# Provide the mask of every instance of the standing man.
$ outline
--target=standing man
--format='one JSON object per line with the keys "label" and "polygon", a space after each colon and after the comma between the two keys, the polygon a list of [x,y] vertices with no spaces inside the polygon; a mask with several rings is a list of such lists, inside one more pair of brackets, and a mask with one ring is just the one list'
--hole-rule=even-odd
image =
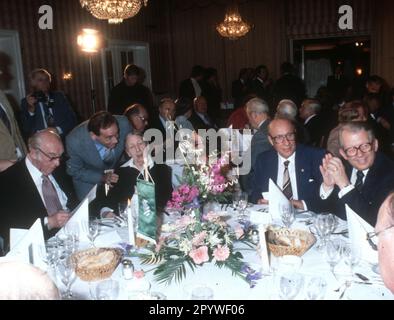
{"label": "standing man", "polygon": [[55,233],[57,230],[65,225],[69,218],[69,211],[75,207],[77,202],[71,185],[67,180],[67,176],[58,170],[64,150],[60,136],[51,129],[46,129],[35,134],[30,138],[28,143],[29,151],[26,158],[19,162],[0,174],[0,192],[2,199],[0,202],[0,236],[8,243],[10,228],[22,228],[26,229],[30,228],[37,218],[41,218],[44,234],[47,238]]}
{"label": "standing man", "polygon": [[30,74],[30,83],[32,91],[27,97],[22,100],[21,105],[21,113],[22,129],[25,135],[28,137],[40,130],[50,127],[55,128],[61,137],[63,138],[73,129],[77,122],[76,117],[66,97],[62,92],[50,91],[51,79],[50,73],[44,69],[35,69]]}
{"label": "standing man", "polygon": [[192,69],[190,78],[183,80],[180,85],[179,93],[179,97],[188,98],[191,100],[202,95],[203,95],[202,81],[204,76],[205,68],[199,65],[195,65]]}
{"label": "standing man", "polygon": [[18,124],[15,118],[13,110],[5,94],[0,90],[0,157],[0,172],[6,169],[10,166],[14,164],[18,160],[24,158],[27,152],[26,147],[19,129]]}
{"label": "standing man", "polygon": [[67,173],[72,177],[74,186],[79,199],[82,200],[96,184],[106,184],[111,185],[117,182],[119,176],[105,170],[113,170],[121,158],[124,148],[125,136],[131,131],[131,127],[126,116],[114,116],[108,112],[100,111],[92,116],[89,120],[84,122],[70,132],[66,139],[67,152],[70,158],[67,162]]}

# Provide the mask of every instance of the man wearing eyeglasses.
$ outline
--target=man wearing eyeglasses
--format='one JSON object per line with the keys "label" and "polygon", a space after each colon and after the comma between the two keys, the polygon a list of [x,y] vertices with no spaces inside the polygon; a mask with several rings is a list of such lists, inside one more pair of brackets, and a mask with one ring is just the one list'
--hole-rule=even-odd
{"label": "man wearing eyeglasses", "polygon": [[47,237],[51,235],[60,228],[65,225],[69,218],[69,210],[73,209],[77,202],[71,185],[71,181],[67,181],[67,176],[58,169],[64,149],[60,136],[51,129],[47,129],[38,132],[31,137],[28,143],[29,151],[26,158],[0,174],[0,192],[2,199],[0,202],[0,234],[7,243],[8,241],[10,228],[23,228],[27,229],[31,227],[37,218],[41,218],[43,226],[44,233]]}
{"label": "man wearing eyeglasses", "polygon": [[252,193],[250,198],[251,202],[258,203],[267,203],[267,200],[262,197],[262,192],[268,192],[269,179],[272,179],[282,190],[285,195],[293,204],[297,209],[317,211],[320,209],[319,187],[322,181],[321,175],[319,171],[319,166],[324,156],[324,150],[310,147],[296,143],[296,132],[294,124],[288,119],[279,118],[271,121],[268,127],[268,139],[273,148],[259,155],[257,159],[252,177]]}
{"label": "man wearing eyeglasses", "polygon": [[346,219],[345,204],[347,204],[358,214],[372,225],[375,225],[378,211],[380,206],[389,193],[394,187],[394,163],[378,151],[378,142],[370,126],[363,122],[351,122],[342,126],[339,133],[340,153],[346,162],[344,164],[340,159],[329,154],[324,157],[320,170],[323,176],[323,181],[320,191],[320,197],[326,202],[327,208],[335,213],[340,217]]}

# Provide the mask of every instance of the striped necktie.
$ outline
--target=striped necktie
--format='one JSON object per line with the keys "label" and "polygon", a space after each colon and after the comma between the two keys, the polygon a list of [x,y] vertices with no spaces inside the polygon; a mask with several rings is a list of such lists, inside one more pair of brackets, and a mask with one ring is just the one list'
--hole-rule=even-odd
{"label": "striped necktie", "polygon": [[290,200],[292,200],[293,196],[291,183],[290,179],[288,166],[289,166],[290,161],[288,160],[287,160],[283,163],[285,167],[283,175],[283,187],[282,189],[285,196]]}
{"label": "striped necktie", "polygon": [[48,216],[51,216],[62,210],[62,206],[59,199],[58,195],[54,186],[47,175],[42,175],[42,192],[45,204],[46,209],[47,209]]}

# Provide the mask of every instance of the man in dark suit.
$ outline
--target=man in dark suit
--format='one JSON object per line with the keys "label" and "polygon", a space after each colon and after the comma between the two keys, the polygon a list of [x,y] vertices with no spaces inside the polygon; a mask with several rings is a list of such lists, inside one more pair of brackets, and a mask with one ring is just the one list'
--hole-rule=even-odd
{"label": "man in dark suit", "polygon": [[323,134],[325,127],[324,123],[321,120],[318,114],[321,109],[321,105],[317,100],[311,99],[305,99],[302,103],[300,110],[300,117],[304,122],[303,124],[308,133],[308,135],[310,138],[309,144],[316,147],[320,147],[322,138],[323,138]]}
{"label": "man in dark suit", "polygon": [[10,228],[30,228],[37,218],[41,218],[45,237],[48,237],[52,235],[68,221],[69,217],[68,211],[74,208],[77,203],[72,187],[64,173],[58,170],[64,150],[61,139],[58,134],[51,130],[47,129],[33,135],[29,140],[29,152],[26,158],[19,162],[0,174],[0,192],[2,199],[0,202],[0,236],[8,243]]}
{"label": "man in dark suit", "polygon": [[69,159],[67,162],[67,173],[72,177],[73,183],[79,199],[82,200],[96,184],[102,185],[106,184],[111,186],[117,182],[118,176],[106,170],[113,170],[119,162],[124,150],[124,143],[126,135],[132,130],[128,120],[125,116],[114,116],[108,112],[102,111],[93,115],[89,120],[84,122],[74,129],[66,138],[66,146]]}
{"label": "man in dark suit", "polygon": [[201,96],[194,98],[193,104],[194,110],[194,111],[190,117],[189,120],[192,124],[194,128],[194,130],[205,129],[205,130],[212,129],[217,129],[217,126],[210,116],[208,114],[208,107],[207,102],[205,97]]}
{"label": "man in dark suit", "polygon": [[203,95],[202,81],[204,76],[204,71],[205,71],[204,67],[203,67],[199,65],[195,65],[192,69],[191,75],[189,79],[186,79],[181,82],[179,92],[179,97],[188,98],[192,100],[196,97]]}
{"label": "man in dark suit", "polygon": [[243,183],[243,187],[246,192],[250,193],[251,189],[250,180],[254,173],[254,169],[256,161],[259,155],[267,150],[271,149],[271,145],[268,139],[269,112],[269,107],[267,103],[259,98],[253,98],[247,102],[246,107],[246,112],[250,125],[253,129],[257,130],[254,134],[252,138],[250,146],[250,150],[247,150],[245,154],[250,155],[251,165],[251,170],[248,175],[242,176],[241,181]]}
{"label": "man in dark suit", "polygon": [[318,211],[320,207],[319,187],[322,181],[322,177],[319,171],[319,166],[324,156],[324,150],[296,144],[296,134],[294,125],[289,119],[276,119],[271,121],[268,127],[269,137],[268,137],[273,149],[260,154],[256,161],[254,173],[252,179],[252,193],[250,199],[252,202],[267,203],[267,200],[263,199],[262,192],[268,192],[270,178],[283,190],[283,192],[296,208],[307,210]]}
{"label": "man in dark suit", "polygon": [[378,148],[378,142],[370,126],[364,122],[351,122],[342,126],[339,133],[340,149],[339,151],[342,157],[348,162],[344,165],[340,159],[327,154],[320,168],[323,178],[323,182],[320,191],[320,195],[328,209],[331,210],[341,218],[346,219],[345,204],[349,205],[354,211],[373,226],[375,225],[379,207],[390,192],[394,187],[394,163],[381,153],[377,152]]}
{"label": "man in dark suit", "polygon": [[39,130],[40,130],[50,127],[56,128],[56,129],[63,139],[74,127],[77,123],[75,114],[72,109],[66,97],[62,92],[50,91],[51,75],[44,69],[36,69],[31,72],[30,77],[31,85],[33,92],[21,101],[21,115],[22,129],[27,138]]}
{"label": "man in dark suit", "polygon": [[149,172],[155,184],[155,192],[157,212],[162,212],[167,202],[171,197],[172,189],[171,168],[164,164],[160,164],[154,163],[151,157],[145,154],[146,144],[143,140],[142,135],[129,133],[127,136],[125,146],[125,152],[132,158],[114,172],[120,177],[118,182],[109,192],[105,205],[113,209],[117,212],[118,210],[118,203],[130,198],[134,195],[137,179],[144,179],[142,173],[143,173],[145,161]]}

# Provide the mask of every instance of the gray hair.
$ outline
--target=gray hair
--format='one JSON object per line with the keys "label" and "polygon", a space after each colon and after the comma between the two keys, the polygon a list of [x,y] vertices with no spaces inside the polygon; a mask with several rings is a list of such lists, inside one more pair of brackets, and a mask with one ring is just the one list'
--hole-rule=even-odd
{"label": "gray hair", "polygon": [[267,103],[263,100],[259,98],[251,98],[246,104],[246,108],[248,113],[253,112],[259,114],[266,113],[264,114],[269,114],[269,107]]}
{"label": "gray hair", "polygon": [[59,135],[56,130],[57,129],[52,128],[49,128],[38,131],[34,134],[28,139],[28,146],[29,150],[34,149],[40,148],[45,138],[45,136],[52,135],[61,143],[62,143],[61,137]]}
{"label": "gray hair", "polygon": [[303,102],[306,103],[306,107],[311,110],[316,114],[320,112],[321,108],[321,105],[318,100],[312,99],[307,99]]}
{"label": "gray hair", "polygon": [[0,300],[56,300],[60,299],[58,290],[55,284],[48,275],[47,273],[34,266],[25,263],[13,261],[15,262],[4,262],[0,263]]}
{"label": "gray hair", "polygon": [[288,118],[292,120],[295,120],[296,116],[297,116],[298,110],[297,106],[293,101],[288,99],[284,99],[279,102],[277,108],[276,117],[281,118]]}
{"label": "gray hair", "polygon": [[355,121],[351,122],[348,122],[341,125],[339,132],[339,143],[341,148],[343,148],[343,142],[342,135],[344,131],[350,132],[354,134],[362,131],[366,131],[368,135],[369,142],[373,142],[375,140],[375,136],[372,128],[368,123],[359,121]]}

